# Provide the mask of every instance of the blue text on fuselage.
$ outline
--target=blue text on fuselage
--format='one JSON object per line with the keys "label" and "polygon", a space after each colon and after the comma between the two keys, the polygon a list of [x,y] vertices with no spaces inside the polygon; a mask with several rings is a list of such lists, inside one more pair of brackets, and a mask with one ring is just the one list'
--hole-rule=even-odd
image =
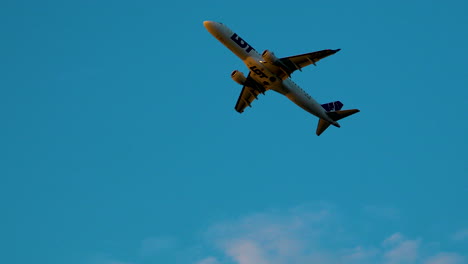
{"label": "blue text on fuselage", "polygon": [[248,54],[252,49],[253,51],[253,47],[251,46],[246,42],[239,36],[235,33],[231,36],[231,38],[240,48],[245,49]]}

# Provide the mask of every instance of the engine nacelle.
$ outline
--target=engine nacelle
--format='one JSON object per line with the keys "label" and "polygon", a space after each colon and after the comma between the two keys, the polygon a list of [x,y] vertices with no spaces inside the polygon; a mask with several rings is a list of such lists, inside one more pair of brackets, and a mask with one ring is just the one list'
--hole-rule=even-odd
{"label": "engine nacelle", "polygon": [[278,59],[274,54],[274,53],[268,50],[265,50],[262,54],[262,56],[263,60],[269,63],[270,64],[275,64],[278,60]]}
{"label": "engine nacelle", "polygon": [[241,85],[244,85],[246,81],[246,78],[243,73],[237,70],[234,70],[231,74],[231,78],[237,83]]}

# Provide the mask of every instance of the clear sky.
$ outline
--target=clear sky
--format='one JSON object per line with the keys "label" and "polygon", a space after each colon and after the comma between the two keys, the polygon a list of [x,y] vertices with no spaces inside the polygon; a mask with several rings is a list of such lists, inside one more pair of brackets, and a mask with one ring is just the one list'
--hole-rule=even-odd
{"label": "clear sky", "polygon": [[[468,2],[463,0],[369,1],[144,1],[48,0],[40,1],[6,0],[0,2],[0,263],[95,264],[301,264],[305,263],[424,264],[468,264],[468,116],[466,108],[468,93]],[[205,19],[223,22],[260,52],[267,48],[282,57],[324,49],[343,49],[338,53],[293,74],[293,80],[320,102],[343,101],[345,109],[359,108],[362,112],[341,121],[342,128],[331,127],[318,138],[315,134],[317,119],[275,92],[266,93],[241,115],[233,110],[241,87],[230,79],[232,69],[248,72],[242,62],[208,33],[202,23]]]}

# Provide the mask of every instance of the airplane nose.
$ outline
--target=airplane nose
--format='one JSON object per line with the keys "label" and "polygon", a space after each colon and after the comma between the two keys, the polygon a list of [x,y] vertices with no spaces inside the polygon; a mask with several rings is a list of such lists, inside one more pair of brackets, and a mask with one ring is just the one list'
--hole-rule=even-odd
{"label": "airplane nose", "polygon": [[204,21],[203,23],[204,27],[208,29],[208,28],[214,24],[214,22],[210,21]]}
{"label": "airplane nose", "polygon": [[203,24],[204,26],[212,35],[217,36],[219,31],[218,27],[218,23],[213,21],[204,21]]}

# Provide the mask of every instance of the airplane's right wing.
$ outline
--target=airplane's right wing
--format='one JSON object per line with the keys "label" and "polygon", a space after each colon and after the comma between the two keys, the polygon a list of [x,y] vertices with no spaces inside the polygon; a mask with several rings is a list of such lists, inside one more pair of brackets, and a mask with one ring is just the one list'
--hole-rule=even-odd
{"label": "airplane's right wing", "polygon": [[259,94],[260,94],[259,89],[255,89],[254,86],[259,86],[251,79],[249,75],[246,79],[246,85],[244,85],[240,95],[237,102],[235,106],[235,110],[240,113],[242,113],[247,106],[251,107],[251,103],[256,99],[257,99]]}
{"label": "airplane's right wing", "polygon": [[320,60],[324,58],[334,54],[340,50],[340,49],[333,50],[329,49],[325,49],[327,50],[323,50],[305,54],[287,57],[279,59],[282,64],[286,66],[286,72],[289,76],[291,74],[296,70],[300,70],[305,67],[311,64],[314,64]]}

